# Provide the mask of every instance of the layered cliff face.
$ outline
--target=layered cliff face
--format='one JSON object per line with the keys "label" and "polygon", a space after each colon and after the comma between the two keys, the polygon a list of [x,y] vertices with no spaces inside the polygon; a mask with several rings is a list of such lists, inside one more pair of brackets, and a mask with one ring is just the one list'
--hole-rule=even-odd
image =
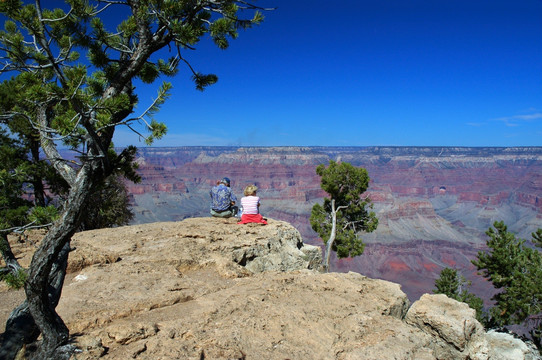
{"label": "layered cliff face", "polygon": [[367,244],[366,253],[357,258],[334,261],[332,269],[340,271],[354,270],[373,277],[399,282],[412,300],[433,288],[434,281],[444,266],[452,266],[465,271],[464,275],[473,280],[475,289],[488,286],[474,275],[474,269],[469,262],[485,244],[485,232],[495,220],[503,220],[512,232],[523,238],[530,238],[530,234],[542,225],[542,148],[420,148],[382,147],[364,148],[284,147],[274,148],[190,147],[186,148],[155,148],[140,149],[138,160],[143,181],[138,185],[129,184],[136,214],[136,223],[177,220],[197,216],[207,216],[209,206],[209,190],[220,178],[227,176],[232,179],[232,188],[240,199],[244,186],[254,183],[259,187],[259,195],[262,199],[261,211],[264,215],[290,222],[299,229],[305,240],[312,244],[322,244],[310,227],[308,220],[314,202],[320,202],[325,194],[320,188],[320,180],[314,170],[319,163],[327,164],[329,160],[342,160],[367,169],[371,178],[368,194],[371,198],[380,223],[377,231],[363,236]]}

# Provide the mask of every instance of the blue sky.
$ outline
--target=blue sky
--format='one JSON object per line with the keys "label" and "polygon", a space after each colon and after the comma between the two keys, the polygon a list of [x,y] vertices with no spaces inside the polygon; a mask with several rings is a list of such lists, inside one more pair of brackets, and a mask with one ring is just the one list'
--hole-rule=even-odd
{"label": "blue sky", "polygon": [[[169,134],[153,146],[227,145],[247,146],[542,146],[542,0],[507,1],[503,0],[414,0],[408,1],[368,0],[260,0],[255,3],[262,6],[277,6],[276,10],[264,14],[267,19],[259,26],[242,33],[225,51],[217,49],[208,41],[202,41],[197,50],[184,53],[198,71],[218,74],[219,82],[202,92],[195,90],[187,68],[183,68],[171,81],[174,87],[171,97],[155,118],[168,124]],[[134,134],[120,127],[114,140],[117,146],[132,144],[144,146]],[[155,87],[138,86],[141,112],[156,93]]]}

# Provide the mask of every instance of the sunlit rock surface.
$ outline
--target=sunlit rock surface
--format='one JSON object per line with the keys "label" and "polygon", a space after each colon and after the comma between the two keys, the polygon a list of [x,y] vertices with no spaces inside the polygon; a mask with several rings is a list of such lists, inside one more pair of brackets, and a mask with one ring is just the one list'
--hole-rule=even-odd
{"label": "sunlit rock surface", "polygon": [[[76,355],[77,359],[278,359],[472,359],[538,359],[532,347],[506,334],[487,333],[475,319],[473,310],[442,295],[425,295],[412,305],[399,284],[369,278],[357,273],[322,273],[314,269],[322,259],[319,249],[303,243],[298,231],[288,223],[270,219],[268,225],[237,225],[235,219],[190,218],[181,222],[165,222],[83,232],[74,236],[67,280],[57,310],[70,329],[73,343],[81,350]],[[27,260],[35,246],[29,241],[15,246],[16,256]],[[0,289],[2,300],[8,294]]]}

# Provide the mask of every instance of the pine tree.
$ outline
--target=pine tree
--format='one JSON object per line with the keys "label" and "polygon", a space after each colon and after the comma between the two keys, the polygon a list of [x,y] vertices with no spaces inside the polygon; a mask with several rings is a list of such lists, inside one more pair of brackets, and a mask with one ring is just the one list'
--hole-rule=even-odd
{"label": "pine tree", "polygon": [[[490,281],[494,287],[500,290],[492,299],[496,302],[490,310],[490,325],[499,326],[524,323],[530,316],[542,314],[542,254],[538,251],[527,245],[525,240],[516,238],[514,234],[507,231],[507,226],[502,222],[496,222],[486,233],[489,237],[487,244],[489,252],[482,251],[478,252],[477,259],[472,261],[482,275]],[[540,345],[540,323],[530,330],[535,339]],[[540,228],[533,236],[533,242],[539,242],[542,231]]]}
{"label": "pine tree", "polygon": [[82,230],[88,230],[113,227],[125,225],[129,224],[134,216],[131,206],[128,193],[124,182],[122,176],[111,175],[99,186],[94,190],[89,200],[89,206],[85,217],[82,221],[80,228]]}
{"label": "pine tree", "polygon": [[24,280],[24,270],[19,264],[15,256],[12,252],[8,239],[8,234],[18,227],[23,226],[28,222],[28,212],[32,205],[31,202],[23,198],[24,190],[23,186],[26,178],[26,173],[28,166],[27,158],[25,149],[20,142],[8,136],[7,131],[0,127],[0,252],[6,266],[0,269],[0,280],[5,280],[10,286],[17,287],[22,287],[21,278]]}
{"label": "pine tree", "polygon": [[468,289],[472,283],[466,280],[465,276],[460,275],[456,269],[444,268],[441,272],[439,277],[435,282],[436,289],[432,293],[439,294],[444,294],[453,299],[462,302],[467,303],[470,307],[476,311],[476,317],[482,324],[487,325],[487,316],[483,310],[484,304],[481,298],[469,292]]}
{"label": "pine tree", "polygon": [[327,168],[322,164],[316,168],[316,172],[321,178],[321,187],[330,197],[324,199],[324,205],[316,203],[311,210],[310,222],[313,230],[317,232],[323,240],[325,245],[324,267],[328,271],[331,251],[336,251],[338,258],[353,257],[363,254],[365,244],[359,236],[360,231],[371,232],[377,228],[378,222],[375,213],[369,210],[372,206],[370,199],[362,194],[367,190],[369,183],[369,177],[365,168],[357,168],[346,162],[337,163],[331,160]]}

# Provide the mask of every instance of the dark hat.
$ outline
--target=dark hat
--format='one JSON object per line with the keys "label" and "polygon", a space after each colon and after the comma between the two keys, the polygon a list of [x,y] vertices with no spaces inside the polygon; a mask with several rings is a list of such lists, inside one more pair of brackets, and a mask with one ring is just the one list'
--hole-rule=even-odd
{"label": "dark hat", "polygon": [[230,185],[230,179],[226,177],[224,177],[223,179],[222,177],[221,183],[222,183],[228,186]]}

